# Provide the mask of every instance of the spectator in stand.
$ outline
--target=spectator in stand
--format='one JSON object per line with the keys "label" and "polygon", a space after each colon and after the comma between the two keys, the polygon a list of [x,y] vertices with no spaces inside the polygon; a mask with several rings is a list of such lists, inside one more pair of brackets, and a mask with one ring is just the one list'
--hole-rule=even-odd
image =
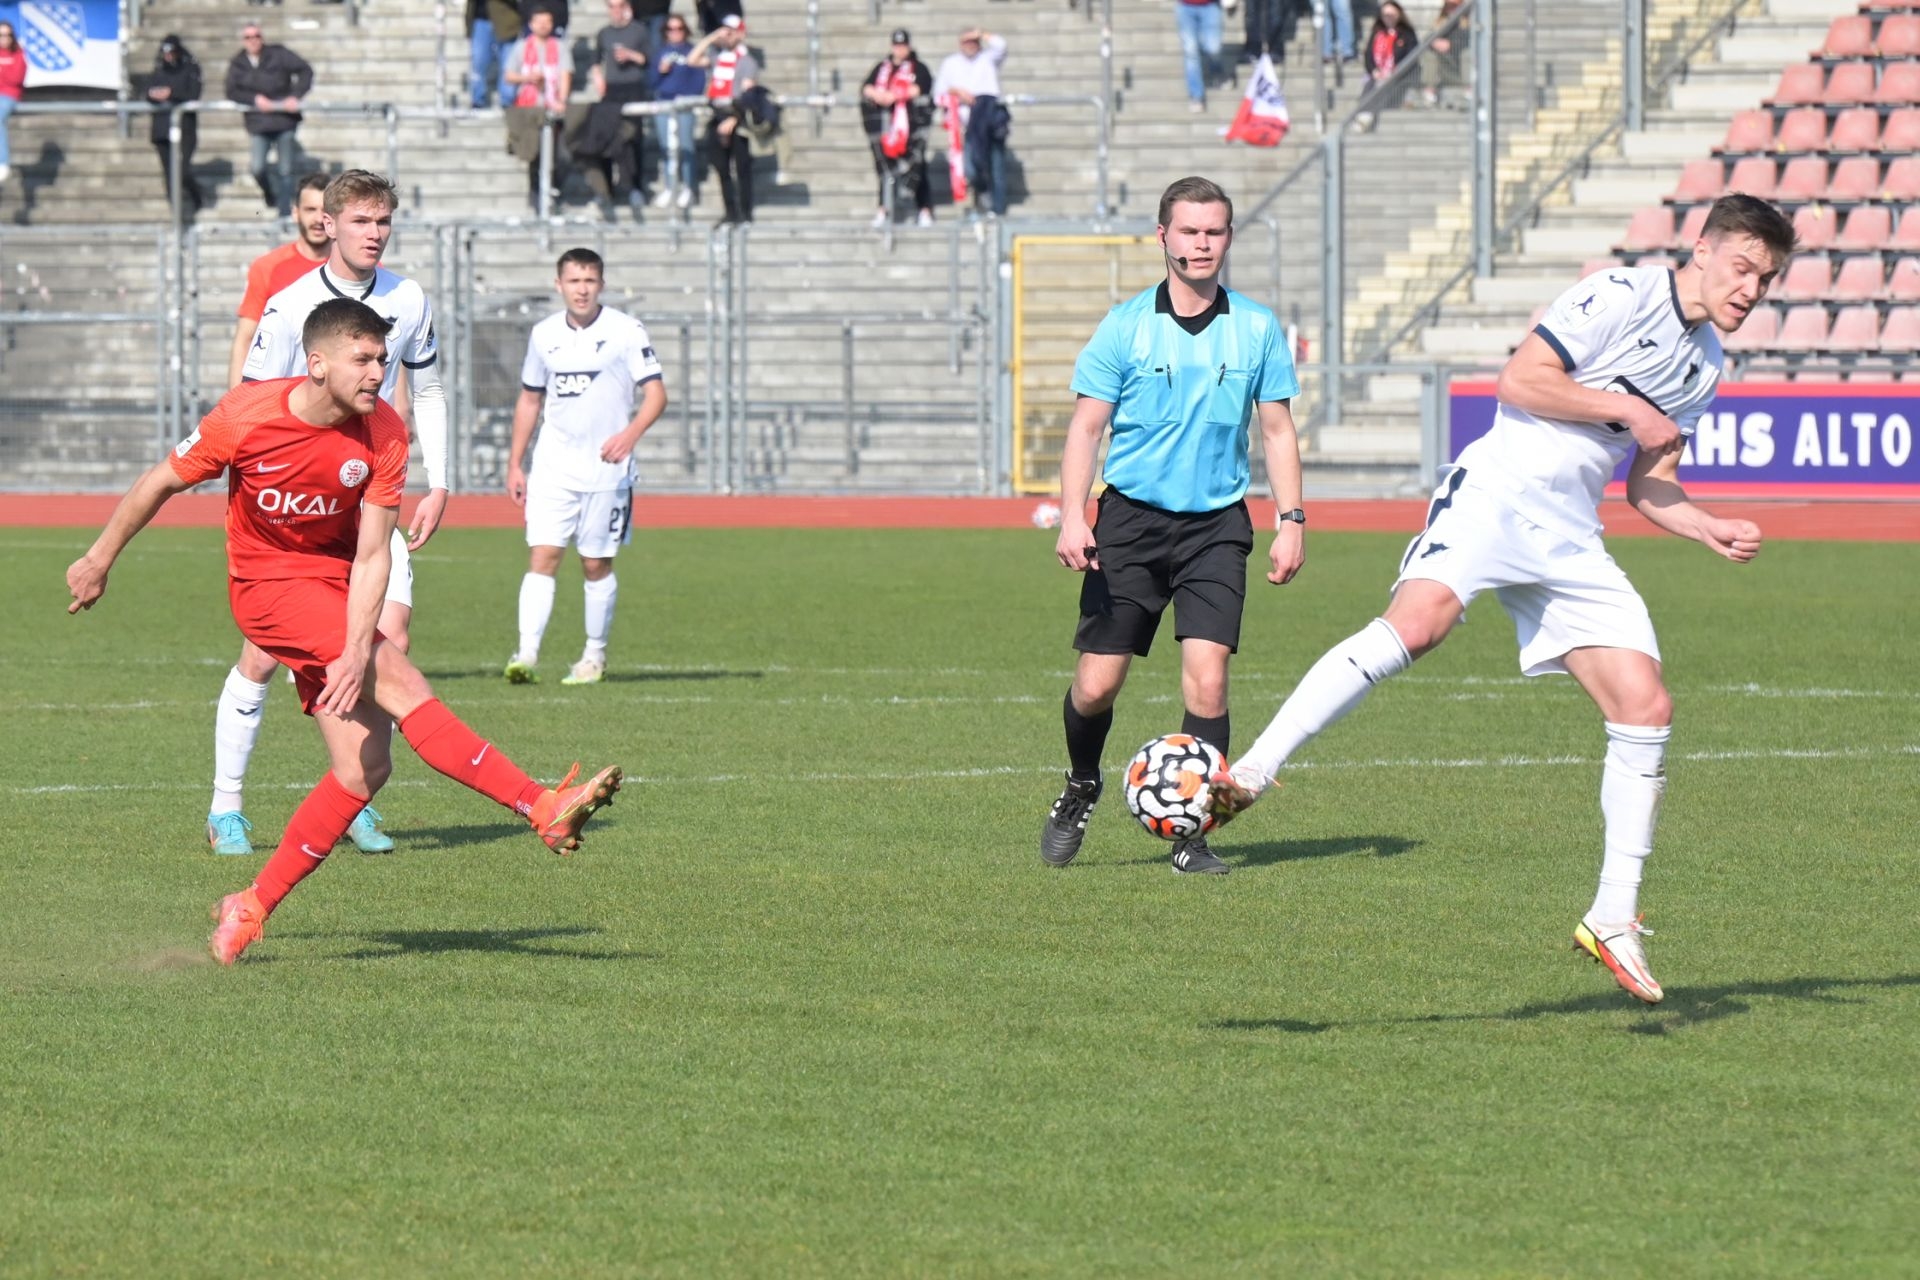
{"label": "spectator in stand", "polygon": [[1243,54],[1244,62],[1255,63],[1262,54],[1270,54],[1277,65],[1284,61],[1284,47],[1294,21],[1291,0],[1243,0],[1246,38]]}
{"label": "spectator in stand", "polygon": [[507,113],[508,151],[529,163],[530,203],[537,209],[541,202],[540,150],[542,131],[552,130],[554,137],[554,187],[559,185],[560,158],[557,135],[572,91],[575,68],[570,48],[555,32],[555,14],[546,7],[534,7],[525,18],[525,34],[507,50],[503,79],[515,89],[511,107]]}
{"label": "spectator in stand", "polygon": [[569,0],[519,0],[519,10],[523,32],[528,26],[533,13],[543,10],[549,14],[553,23],[552,36],[564,40],[569,26]]}
{"label": "spectator in stand", "polygon": [[20,100],[28,67],[28,59],[16,36],[12,23],[0,20],[0,184],[11,177],[9,118]]}
{"label": "spectator in stand", "polygon": [[1321,52],[1323,63],[1334,63],[1336,55],[1341,63],[1352,61],[1355,56],[1355,36],[1352,0],[1327,0],[1327,21],[1321,32]]}
{"label": "spectator in stand", "polygon": [[504,50],[521,36],[522,24],[519,12],[510,0],[466,0],[466,24],[470,45],[470,102],[474,110],[487,108],[490,87],[498,86],[496,100],[503,106],[508,104],[512,95],[501,74],[504,70]]}
{"label": "spectator in stand", "polygon": [[284,46],[266,43],[260,25],[249,22],[240,27],[241,48],[234,56],[227,70],[225,89],[227,98],[249,108],[243,119],[250,138],[250,171],[261,189],[264,203],[284,218],[290,215],[301,100],[312,89],[313,70],[305,60]]}
{"label": "spectator in stand", "polygon": [[[653,206],[664,209],[670,202],[682,210],[690,207],[694,197],[697,168],[694,112],[689,108],[654,116],[659,142],[660,169]],[[687,62],[693,46],[685,19],[669,13],[663,25],[661,42],[653,51],[653,96],[657,102],[705,96],[706,71]]]}
{"label": "spectator in stand", "polygon": [[[150,119],[150,139],[158,156],[163,186],[172,207],[170,130],[178,104],[198,101],[203,91],[202,69],[177,34],[168,34],[161,40],[153,70],[146,85],[146,97],[159,108]],[[187,112],[179,116],[181,189],[186,208],[184,218],[190,221],[205,204],[204,196],[190,168],[197,141],[197,112]]]}
{"label": "spectator in stand", "polygon": [[1462,19],[1450,30],[1445,26],[1463,6],[1466,0],[1444,0],[1436,19],[1435,35],[1427,51],[1421,55],[1421,74],[1424,100],[1428,106],[1440,106],[1442,87],[1463,85],[1462,56],[1467,47],[1470,35],[1467,22]]}
{"label": "spectator in stand", "polygon": [[1175,12],[1184,65],[1190,111],[1197,114],[1205,110],[1204,98],[1207,87],[1224,77],[1221,62],[1223,15],[1219,0],[1175,0]]}
{"label": "spectator in stand", "polygon": [[874,220],[876,229],[886,226],[893,216],[889,178],[912,189],[920,226],[931,226],[934,220],[926,160],[927,132],[932,120],[932,73],[913,51],[907,29],[892,31],[890,53],[872,69],[862,88],[862,114],[879,177],[879,208]]}
{"label": "spectator in stand", "polygon": [[635,16],[643,25],[647,33],[646,50],[650,56],[657,54],[662,45],[664,27],[671,7],[671,0],[636,0],[632,7]]}
{"label": "spectator in stand", "polygon": [[711,34],[720,29],[728,17],[740,18],[744,22],[744,12],[741,0],[696,0],[696,15],[700,23],[703,34]]}
{"label": "spectator in stand", "polygon": [[1365,55],[1367,88],[1362,99],[1365,108],[1355,116],[1355,126],[1368,131],[1374,126],[1378,111],[1396,108],[1402,104],[1411,81],[1408,75],[1395,76],[1419,46],[1419,39],[1397,0],[1384,0],[1370,30]]}
{"label": "spectator in stand", "polygon": [[932,88],[935,101],[951,112],[960,111],[965,138],[966,172],[977,198],[985,187],[989,207],[996,216],[1006,212],[1005,148],[1011,117],[1001,102],[1000,68],[1008,53],[1005,39],[975,26],[960,33],[958,51],[944,58]]}
{"label": "spectator in stand", "polygon": [[761,68],[745,44],[746,28],[743,18],[728,14],[716,29],[691,48],[686,60],[689,66],[710,69],[705,90],[713,112],[707,134],[710,160],[720,179],[725,212],[717,225],[751,223],[753,210],[752,151],[743,123],[742,98],[755,86]]}
{"label": "spectator in stand", "polygon": [[[597,60],[590,75],[601,102],[611,104],[616,108],[649,99],[649,77],[646,29],[635,19],[629,0],[607,0],[608,21],[596,35]],[[589,169],[589,180],[598,179],[595,193],[607,202],[624,200],[637,209],[642,203],[642,118],[620,116],[610,156]]]}

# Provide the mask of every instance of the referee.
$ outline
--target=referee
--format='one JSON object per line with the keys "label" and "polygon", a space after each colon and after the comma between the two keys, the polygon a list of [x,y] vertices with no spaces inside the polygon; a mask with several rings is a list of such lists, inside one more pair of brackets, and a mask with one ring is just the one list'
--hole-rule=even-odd
{"label": "referee", "polygon": [[[1290,582],[1304,561],[1300,463],[1289,401],[1300,389],[1281,326],[1272,311],[1221,285],[1218,278],[1232,239],[1232,201],[1217,184],[1199,176],[1171,183],[1159,201],[1157,235],[1169,268],[1166,281],[1114,308],[1101,323],[1077,361],[1071,388],[1077,397],[1061,464],[1062,522],[1055,553],[1064,567],[1084,573],[1074,645],[1080,657],[1062,710],[1070,769],[1041,835],[1041,859],[1051,867],[1073,861],[1102,788],[1100,757],[1133,655],[1147,655],[1165,608],[1174,604],[1182,670],[1183,730],[1229,754],[1228,661],[1238,644],[1254,532],[1244,498],[1250,479],[1247,421],[1256,407],[1270,489],[1280,509],[1268,581]],[[1225,874],[1229,869],[1198,837],[1175,843],[1171,863],[1177,873]],[[1112,428],[1094,534],[1084,518],[1099,444],[1110,421]]]}

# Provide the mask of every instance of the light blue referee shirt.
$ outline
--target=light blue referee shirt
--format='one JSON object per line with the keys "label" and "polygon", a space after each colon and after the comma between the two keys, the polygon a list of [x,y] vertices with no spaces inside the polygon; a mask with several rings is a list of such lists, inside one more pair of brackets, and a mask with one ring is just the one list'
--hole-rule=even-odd
{"label": "light blue referee shirt", "polygon": [[1211,309],[1188,319],[1175,315],[1165,281],[1112,309],[1076,361],[1072,391],[1115,405],[1103,479],[1126,497],[1171,512],[1209,512],[1227,508],[1245,496],[1250,480],[1248,424],[1253,403],[1288,400],[1299,393],[1299,383],[1281,324],[1271,310],[1221,286]]}

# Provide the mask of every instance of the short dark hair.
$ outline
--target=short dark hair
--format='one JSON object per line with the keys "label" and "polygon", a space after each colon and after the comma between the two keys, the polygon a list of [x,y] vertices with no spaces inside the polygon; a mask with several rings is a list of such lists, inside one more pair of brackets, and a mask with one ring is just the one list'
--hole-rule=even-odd
{"label": "short dark hair", "polygon": [[1181,202],[1204,203],[1220,203],[1226,205],[1229,228],[1232,223],[1233,210],[1232,201],[1219,185],[1205,177],[1189,176],[1175,181],[1166,188],[1159,201],[1157,219],[1159,226],[1168,226],[1174,204]]}
{"label": "short dark hair", "polygon": [[363,169],[349,169],[330,180],[325,189],[325,210],[329,215],[337,216],[350,205],[361,203],[385,204],[389,211],[397,211],[400,203],[398,192],[386,177]]}
{"label": "short dark hair", "polygon": [[302,177],[296,185],[294,199],[297,204],[300,196],[309,190],[317,190],[324,193],[331,181],[331,176],[322,171],[313,171]]}
{"label": "short dark hair", "polygon": [[359,300],[350,298],[335,298],[321,303],[312,310],[303,326],[302,335],[303,350],[311,350],[316,346],[341,338],[357,339],[367,337],[385,339],[392,325],[372,308]]}
{"label": "short dark hair", "polygon": [[576,265],[594,270],[604,282],[605,274],[604,261],[598,253],[588,248],[577,247],[568,250],[561,255],[556,266],[556,278],[563,273],[569,264]]}
{"label": "short dark hair", "polygon": [[1783,268],[1796,249],[1797,236],[1791,221],[1772,203],[1751,195],[1736,193],[1720,197],[1712,205],[1701,232],[1702,238],[1717,240],[1727,236],[1757,238],[1769,251],[1776,269]]}

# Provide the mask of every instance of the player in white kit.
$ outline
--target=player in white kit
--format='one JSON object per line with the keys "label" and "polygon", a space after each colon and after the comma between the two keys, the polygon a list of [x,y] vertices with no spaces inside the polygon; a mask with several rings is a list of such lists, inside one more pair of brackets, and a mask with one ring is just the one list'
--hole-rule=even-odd
{"label": "player in white kit", "polygon": [[[568,541],[573,541],[584,571],[585,649],[562,684],[591,684],[604,680],[607,645],[617,597],[614,557],[631,536],[633,448],[667,407],[662,370],[645,327],[636,318],[600,303],[605,266],[596,252],[576,247],[559,257],[556,284],[566,308],[536,324],[529,337],[511,438],[507,484],[509,495],[525,509],[530,564],[518,597],[519,644],[503,672],[513,684],[536,682],[539,648],[552,611],[558,568]],[[537,421],[541,427],[530,476],[523,463]]]}
{"label": "player in white kit", "polygon": [[1296,749],[1358,705],[1370,689],[1440,644],[1478,593],[1492,589],[1515,623],[1524,675],[1571,674],[1599,706],[1608,742],[1601,786],[1604,849],[1597,896],[1574,933],[1575,946],[1607,966],[1624,990],[1650,1004],[1664,997],[1646,959],[1636,898],[1665,785],[1664,760],[1672,713],[1652,624],[1642,599],[1603,547],[1597,507],[1607,481],[1630,454],[1627,499],[1650,522],[1741,564],[1756,557],[1763,535],[1751,521],[1718,518],[1689,501],[1676,476],[1684,441],[1714,396],[1723,360],[1718,330],[1736,331],[1785,265],[1795,245],[1791,223],[1770,203],[1734,194],[1716,202],[1689,259],[1679,268],[1611,268],[1590,276],[1558,299],[1504,367],[1498,383],[1498,407],[1492,431],[1465,448],[1431,502],[1425,529],[1408,545],[1386,614],[1330,650],[1312,667],[1250,750],[1214,781],[1212,805],[1222,822],[1253,803]]}
{"label": "player in white kit", "polygon": [[[429,488],[407,528],[393,533],[391,576],[378,626],[383,635],[405,653],[412,606],[412,574],[409,551],[422,547],[438,526],[448,498],[448,413],[437,365],[437,351],[430,306],[421,286],[378,265],[391,235],[399,194],[384,177],[364,170],[347,170],[328,183],[323,199],[333,247],[324,263],[269,299],[242,369],[243,382],[306,375],[307,367],[301,336],[308,315],[321,303],[342,296],[366,302],[391,325],[387,339],[389,359],[380,396],[390,404],[399,405],[402,368]],[[216,712],[216,774],[208,827],[209,843],[217,854],[251,854],[242,804],[244,780],[276,660],[250,642],[244,642],[240,658],[228,676]],[[379,814],[369,806],[354,820],[347,835],[363,852],[390,852],[394,843],[378,826]]]}

